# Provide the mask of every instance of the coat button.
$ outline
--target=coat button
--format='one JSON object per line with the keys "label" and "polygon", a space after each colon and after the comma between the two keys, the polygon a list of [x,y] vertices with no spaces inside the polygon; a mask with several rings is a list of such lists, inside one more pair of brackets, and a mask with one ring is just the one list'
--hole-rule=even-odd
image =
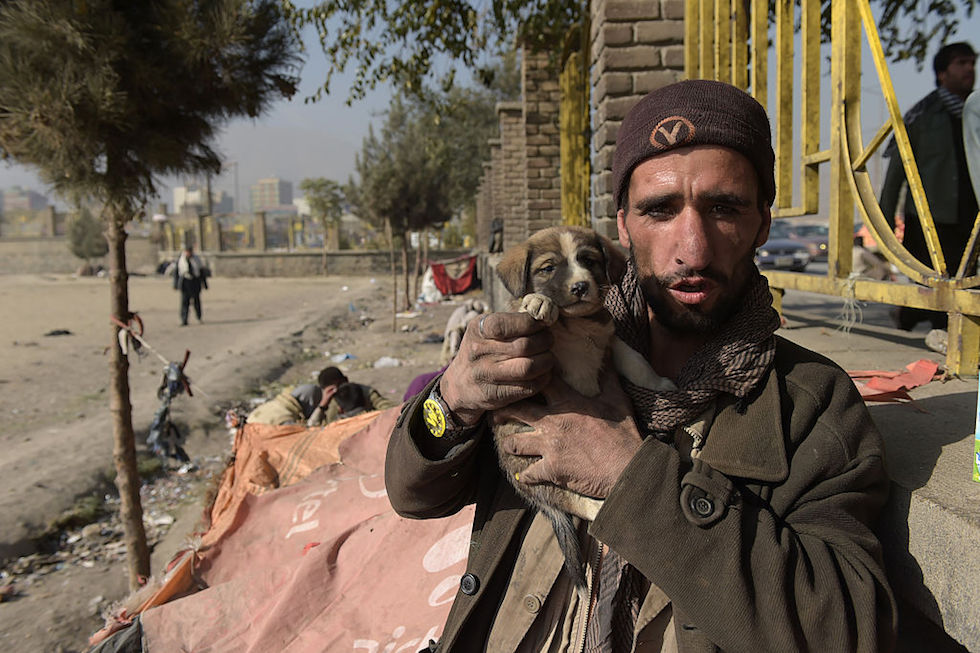
{"label": "coat button", "polygon": [[709,498],[701,496],[692,496],[690,503],[691,510],[699,516],[705,518],[709,516],[713,513],[714,509],[713,501]]}
{"label": "coat button", "polygon": [[472,596],[478,591],[480,583],[478,577],[471,573],[467,573],[462,576],[460,583],[461,590],[464,594]]}
{"label": "coat button", "polygon": [[523,600],[523,606],[529,613],[536,614],[540,609],[542,604],[540,598],[532,594],[527,594]]}

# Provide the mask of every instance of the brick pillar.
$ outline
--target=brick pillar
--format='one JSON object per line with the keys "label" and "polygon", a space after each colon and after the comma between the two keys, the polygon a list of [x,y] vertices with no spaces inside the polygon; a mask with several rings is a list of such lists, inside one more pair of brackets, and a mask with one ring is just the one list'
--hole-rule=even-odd
{"label": "brick pillar", "polygon": [[545,53],[531,53],[525,49],[522,58],[522,93],[524,100],[524,128],[526,148],[527,235],[561,223],[560,133],[558,122],[559,118],[560,90],[557,71],[549,62],[549,55]]}
{"label": "brick pillar", "polygon": [[476,202],[476,218],[477,248],[488,252],[490,243],[490,229],[492,218],[492,164],[485,161],[482,165],[483,173],[481,177]]}
{"label": "brick pillar", "polygon": [[49,205],[43,210],[43,214],[41,231],[41,235],[51,237],[57,235],[57,216],[54,206]]}
{"label": "brick pillar", "polygon": [[646,93],[683,78],[684,0],[656,0],[652,2],[636,0],[593,0],[591,7],[591,36],[592,86],[591,101],[593,138],[592,143],[592,220],[597,231],[611,237],[616,237],[616,212],[612,174],[612,159],[618,128],[629,109]]}
{"label": "brick pillar", "polygon": [[203,252],[206,248],[206,238],[207,232],[206,215],[197,213],[194,229],[195,249]]}
{"label": "brick pillar", "polygon": [[252,226],[253,236],[253,248],[259,251],[265,251],[267,239],[265,213],[261,211],[255,213]]}
{"label": "brick pillar", "polygon": [[497,110],[500,127],[500,165],[498,169],[499,174],[494,194],[494,204],[499,206],[499,212],[495,210],[495,214],[503,218],[504,230],[503,246],[505,249],[526,239],[528,235],[527,226],[527,165],[523,111],[523,104],[516,102],[498,103]]}

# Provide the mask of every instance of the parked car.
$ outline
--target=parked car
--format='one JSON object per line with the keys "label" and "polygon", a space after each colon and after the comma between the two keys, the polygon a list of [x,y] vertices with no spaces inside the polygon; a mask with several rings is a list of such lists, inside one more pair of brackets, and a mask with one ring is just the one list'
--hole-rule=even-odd
{"label": "parked car", "polygon": [[800,241],[790,238],[787,225],[774,221],[770,230],[769,239],[756,251],[755,262],[760,269],[772,269],[802,272],[811,261],[811,257],[808,246]]}
{"label": "parked car", "polygon": [[797,225],[790,227],[790,238],[798,240],[807,245],[812,260],[827,260],[829,237],[829,228],[824,225]]}

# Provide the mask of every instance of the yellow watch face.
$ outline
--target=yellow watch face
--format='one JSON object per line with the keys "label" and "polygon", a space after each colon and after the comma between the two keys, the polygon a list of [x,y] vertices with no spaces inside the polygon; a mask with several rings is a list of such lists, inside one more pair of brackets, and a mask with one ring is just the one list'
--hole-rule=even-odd
{"label": "yellow watch face", "polygon": [[423,419],[430,433],[435,437],[439,438],[443,436],[446,430],[446,419],[441,407],[436,400],[429,398],[423,403]]}

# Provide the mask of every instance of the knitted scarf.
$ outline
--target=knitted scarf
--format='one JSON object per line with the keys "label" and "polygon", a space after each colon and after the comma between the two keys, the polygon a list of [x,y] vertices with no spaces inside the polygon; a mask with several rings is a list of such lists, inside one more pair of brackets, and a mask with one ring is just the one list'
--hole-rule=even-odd
{"label": "knitted scarf", "polygon": [[[766,279],[756,270],[748,282],[739,308],[723,325],[687,362],[675,382],[678,387],[677,391],[655,391],[640,387],[623,380],[624,389],[633,403],[637,424],[643,436],[654,435],[661,439],[669,439],[678,426],[696,418],[722,393],[730,394],[742,401],[763,378],[772,363],[775,353],[775,331],[779,325],[778,315],[771,305],[772,299]],[[639,285],[634,264],[630,259],[623,280],[607,294],[606,306],[613,316],[617,335],[626,343],[649,359],[649,326],[646,303]]]}

